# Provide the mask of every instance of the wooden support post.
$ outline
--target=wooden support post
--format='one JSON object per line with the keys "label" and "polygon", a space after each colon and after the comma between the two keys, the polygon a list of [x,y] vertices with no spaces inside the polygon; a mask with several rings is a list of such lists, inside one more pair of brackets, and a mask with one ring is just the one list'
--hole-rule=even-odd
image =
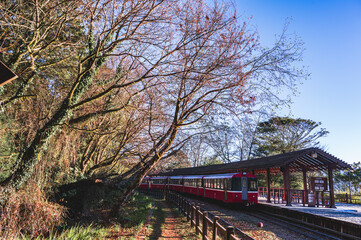
{"label": "wooden support post", "polygon": [[226,229],[226,235],[227,233],[226,238],[227,240],[231,240],[231,235],[234,234],[234,227],[232,226],[228,226]]}
{"label": "wooden support post", "polygon": [[207,219],[206,219],[208,216],[208,212],[204,211],[206,212],[203,212],[203,219],[202,226],[203,224],[202,229],[202,240],[207,240]]}
{"label": "wooden support post", "polygon": [[270,180],[270,168],[267,168],[267,203],[271,203],[271,195]]}
{"label": "wooden support post", "polygon": [[292,206],[291,202],[290,189],[290,178],[289,167],[287,164],[284,168],[283,166],[283,175],[284,191],[286,203],[286,206]]}
{"label": "wooden support post", "polygon": [[[273,190],[274,204],[276,204],[276,192],[274,188]],[[279,194],[277,197],[279,198]]]}
{"label": "wooden support post", "polygon": [[180,212],[183,213],[184,213],[184,200],[181,196],[180,201]]}
{"label": "wooden support post", "polygon": [[308,194],[307,179],[307,169],[305,168],[303,168],[303,185],[304,191],[303,202],[303,206],[305,206],[305,204],[308,204]]}
{"label": "wooden support post", "polygon": [[331,165],[329,165],[328,168],[329,185],[330,197],[330,208],[336,208],[335,204],[334,193],[333,175],[333,169]]}
{"label": "wooden support post", "polygon": [[190,218],[190,204],[187,200],[185,203],[186,213],[185,213],[187,218],[187,222],[189,222]]}
{"label": "wooden support post", "polygon": [[216,240],[217,238],[217,226],[219,218],[218,216],[214,216],[213,223],[213,229],[212,229],[213,231],[212,236],[212,240]]}
{"label": "wooden support post", "polygon": [[183,197],[182,200],[183,205],[182,203],[183,207],[183,212],[185,215],[187,211],[186,206],[186,201]]}
{"label": "wooden support post", "polygon": [[194,221],[195,217],[194,215],[195,211],[195,207],[193,202],[191,205],[191,227],[195,226],[194,225]]}
{"label": "wooden support post", "polygon": [[196,230],[196,234],[199,234],[199,229],[198,229],[200,222],[200,215],[199,217],[200,208],[201,207],[197,206],[195,212],[196,222],[195,226]]}
{"label": "wooden support post", "polygon": [[321,198],[322,206],[325,206],[325,193],[323,190],[321,193]]}
{"label": "wooden support post", "polygon": [[348,203],[348,193],[346,193],[346,203]]}

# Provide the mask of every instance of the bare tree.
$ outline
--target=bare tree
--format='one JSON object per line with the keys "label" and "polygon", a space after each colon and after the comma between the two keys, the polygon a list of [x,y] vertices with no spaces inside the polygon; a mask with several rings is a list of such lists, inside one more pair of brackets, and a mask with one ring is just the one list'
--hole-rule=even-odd
{"label": "bare tree", "polygon": [[[5,87],[12,91],[4,91],[4,102],[10,111],[14,106],[22,108],[23,119],[27,119],[26,107],[38,108],[36,122],[27,136],[23,152],[19,154],[15,170],[2,184],[19,188],[28,179],[39,160],[50,162],[50,147],[58,144],[66,147],[67,154],[53,153],[62,159],[72,156],[74,165],[86,176],[104,177],[106,183],[121,186],[122,195],[113,209],[115,214],[144,177],[161,159],[171,155],[176,150],[175,145],[181,146],[187,138],[179,139],[179,132],[185,132],[206,116],[220,114],[225,110],[234,111],[241,106],[246,108],[254,103],[256,93],[269,86],[291,85],[300,75],[292,71],[291,63],[300,57],[299,46],[288,41],[284,34],[272,49],[261,49],[257,40],[257,33],[247,28],[247,23],[241,23],[231,6],[225,2],[207,5],[206,1],[189,1],[129,0],[120,2],[114,1],[73,1],[70,9],[66,8],[57,14],[57,6],[65,6],[65,1],[32,1],[26,9],[10,0],[2,7],[9,16],[25,19],[21,25],[15,25],[20,28],[20,36],[33,32],[42,31],[42,41],[36,42],[18,40],[14,35],[8,37],[6,29],[15,26],[10,18],[2,18],[2,43],[7,46],[2,57],[12,64],[14,71],[20,66],[27,71],[26,85],[9,84]],[[58,31],[62,33],[44,51],[42,55],[32,53]],[[40,20],[51,14],[60,15],[66,31],[59,27],[55,18],[50,26]],[[23,50],[15,62],[11,60],[13,48],[17,48],[20,43]],[[16,98],[33,95],[27,107]],[[51,68],[64,66],[63,71],[52,73]],[[253,92],[249,90],[249,84],[261,86]],[[61,57],[55,63],[50,63],[57,54]],[[47,25],[50,31],[41,30],[42,25]],[[56,41],[58,49],[49,51]],[[47,52],[52,54],[49,59],[42,56]],[[31,67],[27,67],[28,60],[33,58]],[[62,45],[62,40],[67,39],[71,38]],[[56,145],[57,153],[62,149]],[[44,24],[33,25],[38,21]]]}

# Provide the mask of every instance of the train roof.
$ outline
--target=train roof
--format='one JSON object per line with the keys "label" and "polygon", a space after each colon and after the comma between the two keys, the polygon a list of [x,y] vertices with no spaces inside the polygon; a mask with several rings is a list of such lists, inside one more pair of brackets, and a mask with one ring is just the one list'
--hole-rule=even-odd
{"label": "train roof", "polygon": [[169,177],[165,176],[159,176],[155,177],[149,177],[152,179],[166,179]]}
{"label": "train roof", "polygon": [[204,175],[186,175],[182,177],[185,179],[200,179],[204,177]]}
{"label": "train roof", "polygon": [[183,176],[171,176],[168,178],[173,179],[183,179]]}
{"label": "train roof", "polygon": [[245,173],[230,173],[226,174],[220,174],[206,175],[205,174],[204,179],[211,179],[224,178],[228,178],[237,177],[246,176],[247,174],[248,173],[243,174]]}

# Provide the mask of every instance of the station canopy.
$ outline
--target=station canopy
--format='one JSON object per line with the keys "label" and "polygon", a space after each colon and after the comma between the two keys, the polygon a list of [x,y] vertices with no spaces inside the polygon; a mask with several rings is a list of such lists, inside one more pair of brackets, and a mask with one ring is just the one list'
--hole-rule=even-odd
{"label": "station canopy", "polygon": [[344,162],[332,155],[318,148],[308,148],[302,150],[264,157],[243,161],[232,162],[230,163],[196,167],[175,169],[156,175],[200,175],[237,172],[248,171],[252,171],[256,174],[265,173],[269,168],[271,173],[277,173],[281,171],[283,167],[288,166],[291,172],[314,171],[326,171],[330,168],[337,170],[345,170],[352,169],[350,165]]}

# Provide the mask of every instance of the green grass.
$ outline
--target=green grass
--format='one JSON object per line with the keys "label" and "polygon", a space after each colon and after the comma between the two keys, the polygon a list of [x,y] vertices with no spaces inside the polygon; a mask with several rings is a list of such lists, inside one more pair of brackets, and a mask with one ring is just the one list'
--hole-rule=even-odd
{"label": "green grass", "polygon": [[[190,223],[191,222],[187,222],[187,217],[185,216],[176,209],[174,208],[172,208],[173,213],[178,217],[178,224],[177,229],[178,229],[177,233],[181,236],[183,240],[198,240],[202,239],[201,235],[200,234],[196,234],[194,226],[192,229]],[[208,235],[208,238],[210,238],[210,235]]]}
{"label": "green grass", "polygon": [[[23,235],[20,239],[28,240],[32,239],[41,240],[81,240],[104,239],[110,238],[115,239],[135,239],[147,219],[148,215],[153,203],[153,199],[147,197],[136,193],[131,198],[125,206],[121,210],[120,216],[116,219],[112,219],[110,223],[100,223],[103,221],[97,221],[98,223],[85,224],[81,225],[80,223],[72,226],[61,226],[62,230],[55,230],[49,233],[49,236],[39,236],[36,238],[32,238]],[[111,193],[107,201],[108,207],[113,206],[110,204],[117,195],[117,193]],[[122,237],[121,234],[127,235]],[[107,206],[103,203],[102,205]]]}
{"label": "green grass", "polygon": [[[75,240],[84,240],[97,239],[101,239],[105,237],[108,233],[109,230],[107,228],[90,224],[91,225],[85,226],[75,226],[62,232],[59,236],[59,234],[50,233],[50,236],[44,239],[52,240],[66,240],[70,239]],[[39,239],[43,239],[45,238],[41,237],[36,238]]]}
{"label": "green grass", "polygon": [[119,220],[122,224],[124,227],[129,228],[134,227],[138,227],[143,225],[147,219],[148,213],[152,206],[153,199],[147,197],[143,195],[138,194],[134,194],[127,205],[121,209]]}
{"label": "green grass", "polygon": [[[24,236],[20,239],[29,240],[68,240],[66,239],[79,240],[106,239],[114,239],[135,240],[142,230],[145,223],[147,223],[147,228],[144,228],[145,239],[151,240],[158,239],[165,227],[165,221],[169,210],[168,205],[164,205],[163,200],[158,200],[136,193],[131,198],[126,205],[121,209],[120,216],[116,219],[110,219],[110,221],[106,223],[101,223],[101,220],[97,223],[88,224],[68,226],[62,226],[62,231],[55,230],[49,233],[49,236],[39,236],[36,238],[31,238]],[[175,208],[171,208],[172,215],[176,218],[176,233],[183,239],[190,240],[201,239],[200,235],[196,235],[194,229],[190,229],[190,223],[186,221],[186,217],[179,213]],[[152,212],[152,217],[148,223],[146,222],[151,210]],[[110,196],[107,200],[108,204],[112,200]],[[112,193],[111,196],[116,197],[116,193]]]}

